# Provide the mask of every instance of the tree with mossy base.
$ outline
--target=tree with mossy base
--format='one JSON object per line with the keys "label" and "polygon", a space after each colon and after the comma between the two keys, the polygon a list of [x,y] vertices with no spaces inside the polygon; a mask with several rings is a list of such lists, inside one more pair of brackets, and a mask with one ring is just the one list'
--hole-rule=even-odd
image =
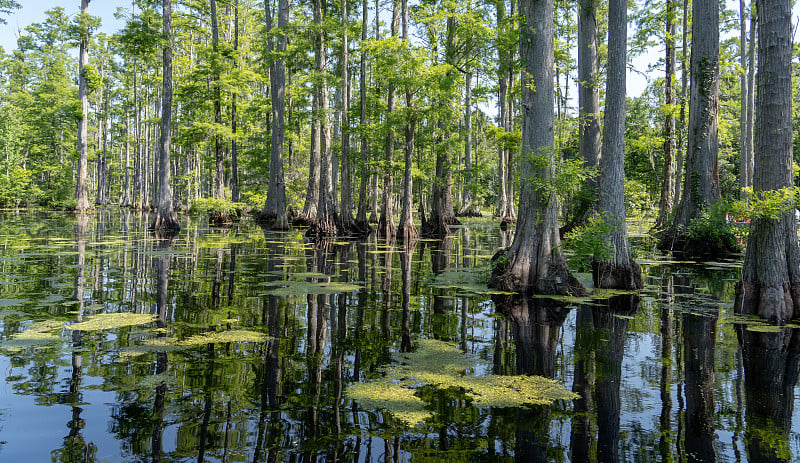
{"label": "tree with mossy base", "polygon": [[163,52],[163,77],[162,109],[160,127],[159,180],[158,197],[156,214],[150,228],[156,230],[172,230],[176,231],[180,229],[173,205],[173,195],[171,183],[171,122],[173,87],[172,82],[172,56],[173,40],[171,24],[171,0],[163,0],[163,34],[165,38]]}
{"label": "tree with mossy base", "polygon": [[[761,0],[757,3],[759,36],[756,109],[755,144],[755,164],[753,180],[754,194],[760,198],[769,195],[770,191],[793,186],[792,147],[791,75],[792,41],[791,10],[788,0]],[[800,317],[800,254],[794,213],[788,211],[776,215],[752,219],[741,279],[736,291],[735,311],[739,313],[754,314],[779,322]]]}
{"label": "tree with mossy base", "polygon": [[512,245],[494,268],[489,283],[491,287],[506,291],[545,294],[584,294],[586,289],[570,274],[560,247],[557,196],[552,186],[554,165],[554,90],[553,86],[554,56],[553,3],[547,0],[521,0],[520,5],[524,27],[520,27],[520,50],[523,66],[521,87],[522,99],[522,150],[520,159],[521,185],[517,231]]}
{"label": "tree with mossy base", "polygon": [[704,247],[705,243],[696,243],[685,233],[692,221],[698,219],[704,210],[714,205],[720,197],[718,158],[719,59],[719,3],[709,0],[695,0],[692,5],[692,41],[690,71],[690,92],[686,171],[680,201],[675,210],[672,226],[664,235],[660,244],[661,249],[688,250]]}
{"label": "tree with mossy base", "polygon": [[624,182],[626,70],[627,4],[625,0],[609,0],[609,34],[606,104],[604,116],[602,151],[600,162],[599,191],[600,191],[598,208],[610,225],[608,232],[603,235],[606,247],[611,250],[607,259],[596,257],[592,265],[594,285],[599,288],[639,289],[643,286],[640,267],[631,258],[628,241],[624,192]]}

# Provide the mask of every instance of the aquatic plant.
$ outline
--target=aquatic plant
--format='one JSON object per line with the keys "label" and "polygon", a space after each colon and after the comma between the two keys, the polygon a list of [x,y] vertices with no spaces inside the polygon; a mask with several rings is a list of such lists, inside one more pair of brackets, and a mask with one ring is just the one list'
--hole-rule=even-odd
{"label": "aquatic plant", "polygon": [[479,361],[475,356],[464,354],[455,344],[429,339],[420,341],[416,352],[395,354],[393,363],[382,368],[383,377],[348,386],[345,396],[359,403],[362,407],[382,409],[406,425],[411,427],[431,417],[432,413],[424,408],[426,404],[416,393],[424,386],[432,386],[440,390],[459,390],[477,407],[520,407],[528,405],[548,405],[557,400],[570,400],[579,397],[566,389],[557,381],[539,376],[502,376],[494,375],[478,376],[473,373]]}
{"label": "aquatic plant", "polygon": [[94,315],[89,317],[84,321],[71,324],[66,326],[67,329],[85,331],[95,331],[112,329],[129,326],[144,325],[152,322],[156,319],[155,315],[149,314],[139,314],[122,312],[116,313],[106,313]]}

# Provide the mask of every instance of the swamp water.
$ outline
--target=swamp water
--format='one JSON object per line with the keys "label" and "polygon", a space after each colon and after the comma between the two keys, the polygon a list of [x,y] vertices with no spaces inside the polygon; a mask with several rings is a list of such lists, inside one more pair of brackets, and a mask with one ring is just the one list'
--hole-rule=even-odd
{"label": "swamp water", "polygon": [[[420,241],[411,250],[372,238],[362,241],[336,240],[320,245],[307,242],[298,231],[273,234],[244,221],[232,230],[210,230],[201,223],[185,220],[179,236],[158,241],[147,232],[147,216],[101,211],[83,221],[57,214],[4,214],[0,219],[0,368],[4,381],[0,397],[0,462],[355,461],[793,461],[800,459],[800,413],[795,412],[800,361],[800,329],[773,327],[732,314],[732,298],[742,259],[700,264],[677,262],[659,253],[645,235],[633,236],[634,253],[645,274],[645,289],[637,296],[609,293],[593,298],[557,300],[533,299],[514,305],[496,304],[485,285],[491,255],[512,238],[489,220],[469,221],[444,241]],[[577,274],[587,284],[589,274]]]}

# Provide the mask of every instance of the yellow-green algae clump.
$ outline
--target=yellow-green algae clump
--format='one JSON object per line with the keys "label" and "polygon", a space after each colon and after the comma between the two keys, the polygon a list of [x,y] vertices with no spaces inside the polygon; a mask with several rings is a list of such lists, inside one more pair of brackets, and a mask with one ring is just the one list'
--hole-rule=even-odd
{"label": "yellow-green algae clump", "polygon": [[181,350],[211,344],[220,343],[243,342],[264,342],[270,339],[270,337],[260,332],[240,329],[235,330],[221,331],[212,331],[200,334],[194,335],[182,340],[172,337],[161,337],[148,340],[142,344],[121,350],[119,354],[119,361],[126,361],[133,357],[145,354],[151,352],[165,352]]}
{"label": "yellow-green algae clump", "polygon": [[64,327],[64,322],[59,320],[45,320],[38,322],[32,323],[27,330],[14,334],[6,341],[0,343],[0,347],[9,351],[18,351],[26,347],[43,345],[52,342],[61,340],[60,332]]}
{"label": "yellow-green algae clump", "polygon": [[67,328],[71,330],[88,331],[94,331],[112,329],[123,327],[142,325],[150,323],[156,320],[155,316],[151,314],[139,314],[123,312],[117,313],[107,313],[99,314],[88,317],[86,321],[79,322],[68,325]]}
{"label": "yellow-green algae clump", "polygon": [[416,389],[427,385],[442,389],[461,389],[474,405],[488,407],[520,407],[526,405],[550,405],[554,400],[574,400],[578,395],[564,389],[560,382],[539,376],[499,376],[495,375],[477,376],[469,373],[478,360],[463,353],[453,344],[435,340],[420,340],[418,349],[414,352],[395,355],[396,362],[383,368],[384,377],[366,382],[348,386],[346,393],[347,397],[358,402],[362,407],[383,409],[408,426],[413,426],[432,416],[431,412],[424,409],[426,403],[415,395]]}

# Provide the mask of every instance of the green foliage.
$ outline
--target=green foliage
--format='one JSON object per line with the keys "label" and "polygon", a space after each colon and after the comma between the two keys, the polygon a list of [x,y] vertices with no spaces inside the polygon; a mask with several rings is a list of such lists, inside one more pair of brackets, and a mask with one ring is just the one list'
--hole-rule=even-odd
{"label": "green foliage", "polygon": [[737,237],[734,229],[727,219],[728,207],[725,202],[721,201],[703,211],[699,217],[691,221],[687,227],[685,233],[690,240],[698,242],[714,243],[719,247],[723,249],[731,249],[736,250],[741,248],[737,241]]}
{"label": "green foliage", "polygon": [[655,212],[655,206],[649,193],[646,185],[636,180],[630,179],[625,179],[625,198],[626,216],[633,218],[640,218],[651,215]]}
{"label": "green foliage", "polygon": [[589,218],[586,224],[578,226],[565,235],[564,239],[568,247],[572,249],[575,255],[571,260],[570,265],[576,267],[581,271],[586,271],[590,269],[592,259],[603,260],[608,260],[612,255],[612,251],[603,237],[613,231],[613,221],[601,215],[596,215]]}
{"label": "green foliage", "polygon": [[200,198],[191,205],[190,210],[190,214],[207,214],[211,215],[216,214],[221,214],[231,216],[235,215],[241,210],[248,206],[246,203],[236,202],[226,199],[208,198]]}
{"label": "green foliage", "polygon": [[786,187],[778,190],[774,190],[762,191],[755,194],[751,188],[743,189],[743,199],[726,202],[727,212],[738,218],[745,218],[753,220],[758,219],[777,219],[783,215],[795,209],[800,208],[800,187],[796,187],[790,188]]}

